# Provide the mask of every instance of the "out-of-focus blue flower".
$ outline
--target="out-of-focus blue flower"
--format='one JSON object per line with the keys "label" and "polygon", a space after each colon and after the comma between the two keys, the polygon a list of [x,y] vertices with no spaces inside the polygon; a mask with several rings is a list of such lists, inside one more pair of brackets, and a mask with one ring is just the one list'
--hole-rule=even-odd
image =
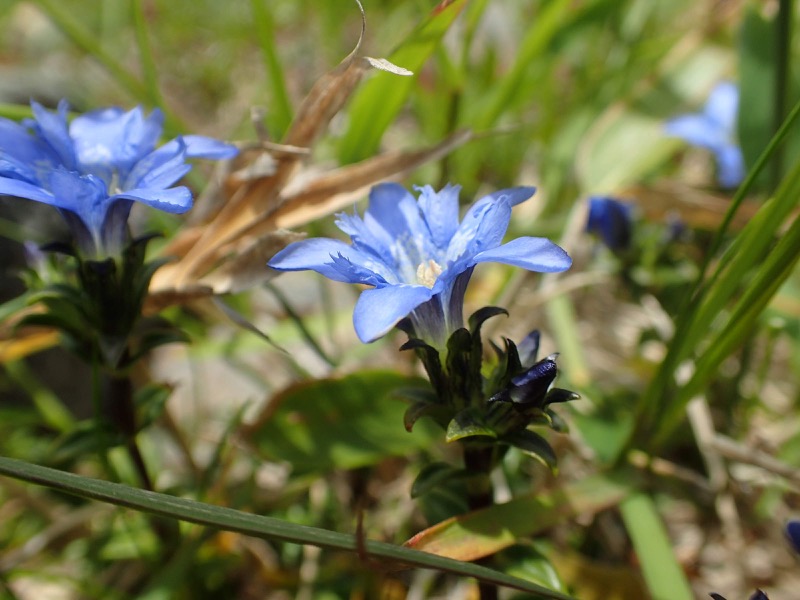
{"label": "out-of-focus blue flower", "polygon": [[437,192],[429,186],[418,188],[419,200],[398,184],[386,183],[371,188],[368,208],[364,216],[340,214],[336,225],[352,238],[352,246],[335,239],[317,238],[293,243],[277,254],[269,263],[272,268],[289,271],[313,270],[333,280],[368,285],[373,288],[362,292],[354,310],[354,324],[357,335],[365,344],[383,336],[404,317],[409,316],[418,337],[439,348],[443,346],[449,334],[462,326],[464,292],[476,263],[499,262],[539,272],[558,272],[568,269],[572,261],[563,249],[545,238],[524,237],[500,244],[509,224],[512,207],[532,196],[536,188],[522,187],[499,191],[477,200],[459,223],[458,186],[449,185]]}
{"label": "out-of-focus blue flower", "polygon": [[682,138],[693,145],[708,149],[714,154],[717,166],[717,179],[721,187],[728,189],[738,186],[744,178],[745,170],[742,152],[736,140],[736,123],[739,100],[739,91],[737,86],[730,82],[721,82],[713,89],[701,113],[681,115],[666,122],[666,132],[670,135]]}
{"label": "out-of-focus blue flower", "polygon": [[75,233],[81,249],[91,255],[117,252],[125,236],[127,220],[133,202],[137,201],[170,213],[183,213],[192,206],[192,196],[188,187],[172,186],[192,168],[184,162],[187,157],[219,159],[235,156],[236,147],[206,137],[189,135],[176,138],[158,148],[156,144],[163,128],[163,114],[157,108],[147,117],[139,107],[127,112],[115,107],[96,110],[77,117],[68,123],[68,104],[62,100],[54,114],[35,102],[31,103],[35,119],[17,123],[0,117],[0,193],[46,203],[59,208]]}
{"label": "out-of-focus blue flower", "polygon": [[632,209],[631,205],[609,197],[594,196],[589,198],[589,206],[586,231],[600,236],[606,246],[612,250],[623,250],[629,247],[632,235]]}
{"label": "out-of-focus blue flower", "polygon": [[800,521],[796,520],[790,520],[785,527],[785,532],[788,540],[795,551],[800,555]]}

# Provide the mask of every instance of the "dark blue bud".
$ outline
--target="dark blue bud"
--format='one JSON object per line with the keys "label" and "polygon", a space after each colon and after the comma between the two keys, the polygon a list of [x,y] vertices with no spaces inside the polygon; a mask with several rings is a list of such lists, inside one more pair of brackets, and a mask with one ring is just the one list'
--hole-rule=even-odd
{"label": "dark blue bud", "polygon": [[600,236],[606,246],[612,250],[623,250],[629,247],[632,236],[632,206],[610,197],[589,197],[589,212],[586,227],[586,231]]}

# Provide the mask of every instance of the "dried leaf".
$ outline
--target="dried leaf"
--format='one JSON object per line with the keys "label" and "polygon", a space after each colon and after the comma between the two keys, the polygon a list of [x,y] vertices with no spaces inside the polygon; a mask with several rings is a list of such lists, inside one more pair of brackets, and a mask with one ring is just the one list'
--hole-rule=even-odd
{"label": "dried leaf", "polygon": [[[619,196],[636,199],[646,218],[656,221],[661,221],[671,215],[677,215],[681,221],[691,227],[712,231],[718,228],[730,204],[730,197],[716,194],[675,182],[665,182],[650,186],[638,185],[625,188]],[[760,205],[751,201],[746,201],[739,208],[731,224],[734,229],[740,229],[753,218]]]}
{"label": "dried leaf", "polygon": [[403,76],[411,76],[414,74],[412,71],[396,65],[386,59],[382,58],[362,57],[365,61],[374,68]]}
{"label": "dried leaf", "polygon": [[268,261],[279,251],[291,243],[303,238],[304,234],[283,229],[269,232],[258,238],[246,248],[240,252],[235,253],[232,258],[206,276],[201,278],[200,283],[213,289],[213,294],[237,293],[269,280],[278,273],[266,267]]}

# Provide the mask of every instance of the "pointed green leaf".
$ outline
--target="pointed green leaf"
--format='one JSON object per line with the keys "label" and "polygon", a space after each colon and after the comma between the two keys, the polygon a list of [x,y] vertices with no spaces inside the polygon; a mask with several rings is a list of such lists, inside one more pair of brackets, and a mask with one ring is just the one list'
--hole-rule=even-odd
{"label": "pointed green leaf", "polygon": [[557,458],[554,451],[548,442],[540,435],[528,429],[517,431],[504,435],[500,440],[519,449],[526,454],[538,460],[553,471],[557,471]]}
{"label": "pointed green leaf", "polygon": [[518,540],[538,533],[579,515],[596,513],[616,505],[636,488],[637,478],[633,472],[624,471],[613,474],[597,475],[564,485],[559,489],[542,494],[520,497],[503,504],[496,505],[443,521],[421,532],[406,542],[407,546],[442,556],[471,561],[486,557],[512,545]]}
{"label": "pointed green leaf", "polygon": [[431,491],[433,488],[451,480],[465,475],[464,469],[458,469],[446,463],[440,462],[428,463],[420,472],[413,483],[411,490],[411,497],[416,498]]}
{"label": "pointed green leaf", "polygon": [[487,425],[480,410],[476,407],[469,407],[460,411],[449,423],[446,434],[446,441],[451,442],[465,438],[478,436],[496,438],[497,434],[492,428]]}
{"label": "pointed green leaf", "polygon": [[[402,108],[415,82],[416,77],[402,77],[388,72],[376,72],[361,88],[352,99],[349,111],[350,127],[342,139],[339,149],[340,162],[351,163],[364,159],[377,153],[382,136]],[[391,63],[417,73],[439,44],[445,33],[466,4],[466,0],[455,0],[446,6],[441,5],[387,58]]]}
{"label": "pointed green leaf", "polygon": [[354,468],[374,464],[390,456],[402,456],[428,446],[432,440],[441,438],[441,430],[432,422],[425,420],[416,424],[413,435],[404,429],[404,415],[407,405],[395,396],[395,391],[422,382],[390,371],[366,371],[335,379],[325,379],[294,385],[273,398],[267,411],[257,424],[247,428],[244,435],[265,458],[289,462],[296,472],[323,472],[335,468]]}

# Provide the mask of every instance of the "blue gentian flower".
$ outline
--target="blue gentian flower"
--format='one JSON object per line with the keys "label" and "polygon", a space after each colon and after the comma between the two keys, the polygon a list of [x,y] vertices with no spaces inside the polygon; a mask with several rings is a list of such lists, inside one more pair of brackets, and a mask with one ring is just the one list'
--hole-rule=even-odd
{"label": "blue gentian flower", "polygon": [[728,189],[738,186],[744,178],[745,170],[742,152],[736,141],[736,123],[739,100],[739,91],[737,86],[730,82],[722,82],[713,89],[701,113],[681,115],[666,122],[666,132],[670,135],[682,138],[693,145],[708,149],[714,154],[717,166],[717,179],[721,187]]}
{"label": "blue gentian flower", "polygon": [[800,521],[796,520],[792,520],[787,523],[785,530],[787,538],[795,552],[800,553]]}
{"label": "blue gentian flower", "polygon": [[126,235],[128,216],[133,202],[137,201],[170,213],[183,213],[192,206],[192,195],[188,187],[172,186],[192,168],[184,162],[187,157],[221,159],[235,156],[236,147],[206,137],[190,135],[178,137],[156,149],[156,144],[163,128],[163,114],[157,108],[147,117],[139,107],[127,112],[115,107],[96,110],[77,117],[68,123],[68,104],[62,100],[54,114],[35,102],[31,103],[34,119],[18,123],[0,117],[0,194],[15,196],[49,204],[59,209],[75,232],[80,249],[90,255],[114,254],[118,251]]}
{"label": "blue gentian flower", "polygon": [[631,205],[609,197],[594,196],[589,198],[589,205],[586,231],[598,235],[609,249],[616,251],[625,249],[629,247],[632,235],[632,209]]}
{"label": "blue gentian flower", "polygon": [[373,286],[361,293],[354,312],[354,324],[357,335],[365,344],[385,335],[402,319],[409,316],[417,336],[437,348],[442,348],[449,334],[462,326],[464,293],[473,269],[478,263],[499,262],[539,272],[560,272],[570,267],[571,259],[563,249],[545,238],[524,237],[500,244],[509,224],[512,207],[532,196],[536,188],[522,187],[499,191],[477,200],[459,223],[459,186],[449,185],[437,192],[429,186],[420,187],[418,201],[399,184],[387,183],[373,187],[369,196],[369,206],[364,216],[339,214],[337,226],[352,239],[351,245],[335,239],[317,238],[293,243],[277,254],[269,263],[272,268],[288,271],[313,270],[333,280]]}

